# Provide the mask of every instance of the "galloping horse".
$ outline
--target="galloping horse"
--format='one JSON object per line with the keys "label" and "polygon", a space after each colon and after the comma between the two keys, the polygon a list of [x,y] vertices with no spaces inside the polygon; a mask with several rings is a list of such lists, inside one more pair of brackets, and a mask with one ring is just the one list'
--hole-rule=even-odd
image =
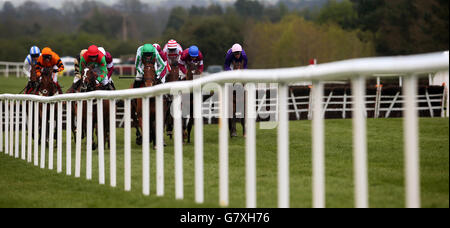
{"label": "galloping horse", "polygon": [[[106,89],[101,84],[97,85],[96,79],[98,78],[98,74],[94,70],[92,66],[88,66],[86,69],[82,78],[82,84],[78,92],[89,92],[97,90],[102,90]],[[103,100],[103,126],[104,140],[105,144],[109,142],[109,100]],[[82,120],[82,138],[86,137],[87,115],[87,101],[82,102],[83,107]],[[93,105],[93,128],[96,129],[97,135],[98,138],[98,130],[97,109],[97,105],[95,102]],[[72,117],[77,116],[77,102],[73,102],[73,113]],[[92,148],[94,151],[97,147],[94,139],[92,142]],[[73,131],[74,131],[76,124],[72,121],[73,125],[72,126]]]}
{"label": "galloping horse", "polygon": [[[233,106],[232,115],[233,115],[229,120],[228,122],[229,126],[230,137],[233,137],[237,136],[236,129],[236,105],[238,101],[240,105],[241,104],[244,104],[244,109],[242,114],[241,112],[241,116],[244,116],[244,118],[240,118],[240,120],[243,130],[243,134],[244,138],[246,135],[245,126],[245,100],[245,96],[240,96],[238,94],[234,94],[234,90],[232,95],[233,97]],[[243,62],[238,62],[234,61],[232,62],[233,66],[233,70],[236,70],[243,69]],[[244,94],[245,95],[245,91]]]}
{"label": "galloping horse", "polygon": [[[54,96],[58,91],[56,86],[52,78],[52,69],[50,68],[43,68],[41,76],[41,79],[36,90],[36,94],[40,95],[41,96]],[[46,129],[49,129],[50,117],[48,114],[46,120],[42,120],[43,105],[42,102],[39,106],[39,122],[40,120],[39,129],[39,133],[41,138],[41,127],[42,127],[44,123],[43,121],[45,121],[46,127]],[[33,71],[31,77],[36,77],[34,78],[37,82],[38,81],[35,71],[33,74]],[[46,105],[47,113],[49,113],[50,109],[48,105]],[[49,135],[49,130],[46,131],[47,136]],[[54,139],[56,139],[56,130],[55,132]],[[52,121],[56,121],[56,116],[55,114],[55,119]],[[47,141],[50,137],[46,137]],[[57,110],[54,111],[57,113]],[[40,140],[39,143],[41,143]]]}
{"label": "galloping horse", "polygon": [[[171,104],[172,104],[173,96],[169,94],[165,96],[165,103],[166,107],[165,109],[166,113],[165,118],[166,131],[168,136],[172,139],[173,123],[173,118],[170,112]],[[166,76],[166,83],[168,82],[172,82],[180,80],[179,79],[179,68],[178,64],[172,64],[170,73]]]}
{"label": "galloping horse", "polygon": [[36,71],[36,64],[32,64],[30,74],[30,80],[24,90],[24,94],[38,94],[39,80]]}
{"label": "galloping horse", "polygon": [[[142,60],[144,64],[144,73],[143,77],[144,85],[143,87],[150,87],[156,85],[156,76],[155,65],[150,61],[150,57],[146,57],[148,58],[143,58]],[[149,101],[149,110],[150,138],[150,142],[153,142],[154,147],[156,147],[156,138],[155,129],[156,123],[155,116],[156,118],[155,112],[156,114],[155,103],[155,98],[150,98]],[[143,129],[143,108],[142,99],[137,99],[136,106],[136,112],[141,130]]]}
{"label": "galloping horse", "polygon": [[[193,109],[193,95],[191,92],[189,95],[190,98],[189,117],[190,118],[182,118],[183,126],[183,142],[186,138],[187,139],[187,143],[190,143],[190,136],[192,128],[193,122],[194,124]],[[198,66],[195,64],[188,63],[187,66],[187,72],[185,80],[193,80],[194,76],[194,72],[196,74],[201,74],[198,70]],[[187,119],[187,123],[186,124],[186,119]]]}

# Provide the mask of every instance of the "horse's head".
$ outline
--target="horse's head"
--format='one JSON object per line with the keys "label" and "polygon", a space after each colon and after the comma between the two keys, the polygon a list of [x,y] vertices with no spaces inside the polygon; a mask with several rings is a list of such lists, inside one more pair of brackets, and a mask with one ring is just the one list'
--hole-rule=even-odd
{"label": "horse's head", "polygon": [[233,70],[236,70],[243,69],[243,62],[241,61],[237,62],[239,61],[233,61]]}
{"label": "horse's head", "polygon": [[82,89],[84,92],[91,91],[95,90],[96,84],[96,79],[98,78],[98,74],[95,71],[93,67],[94,66],[86,66],[88,67],[84,68],[84,73],[82,79]]}
{"label": "horse's head", "polygon": [[41,75],[41,77],[39,89],[39,94],[43,96],[52,96],[57,93],[57,89],[53,81],[52,76],[52,68],[43,68]]}
{"label": "horse's head", "polygon": [[167,79],[166,80],[167,82],[171,82],[179,80],[179,66],[177,65],[173,65],[175,66],[171,66],[171,70]]}
{"label": "horse's head", "polygon": [[143,68],[144,73],[143,78],[145,86],[145,87],[149,87],[155,85],[156,85],[156,72],[154,63],[152,63],[151,59],[148,58],[148,57],[143,59],[144,69]]}
{"label": "horse's head", "polygon": [[198,64],[194,63],[188,63],[187,65],[187,69],[186,80],[193,80],[194,76],[193,77],[194,73],[196,74],[199,74],[198,68]]}
{"label": "horse's head", "polygon": [[36,66],[37,68],[36,64],[32,64],[31,66],[30,77],[30,81],[33,82],[38,82],[38,77],[36,71]]}

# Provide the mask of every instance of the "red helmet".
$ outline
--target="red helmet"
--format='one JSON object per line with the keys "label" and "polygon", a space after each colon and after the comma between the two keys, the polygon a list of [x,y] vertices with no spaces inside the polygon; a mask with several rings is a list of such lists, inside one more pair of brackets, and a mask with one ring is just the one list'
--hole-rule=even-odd
{"label": "red helmet", "polygon": [[99,55],[99,50],[97,46],[96,45],[93,45],[89,46],[89,47],[86,53],[88,57],[89,56],[95,56]]}

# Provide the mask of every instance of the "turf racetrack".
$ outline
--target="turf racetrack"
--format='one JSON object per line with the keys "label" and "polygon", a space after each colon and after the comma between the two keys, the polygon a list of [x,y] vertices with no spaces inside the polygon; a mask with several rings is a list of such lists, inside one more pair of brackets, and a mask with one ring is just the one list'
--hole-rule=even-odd
{"label": "turf racetrack", "polygon": [[[63,172],[59,174],[54,170],[42,169],[22,160],[0,153],[0,207],[219,207],[218,152],[218,125],[204,125],[204,165],[205,203],[199,205],[194,202],[194,144],[183,145],[184,193],[184,200],[175,200],[174,179],[174,157],[173,142],[166,137],[167,146],[164,155],[165,181],[165,197],[156,197],[155,150],[151,149],[150,196],[143,196],[142,191],[142,156],[141,147],[134,145],[134,130],[132,134],[132,188],[130,192],[124,192],[123,166],[124,162],[123,147],[123,129],[117,129],[117,188],[110,187],[109,174],[109,150],[105,151],[106,185],[98,185],[98,163],[96,151],[93,152],[93,180],[86,180],[86,166],[85,139],[83,145],[81,178],[74,178],[75,144],[72,145],[72,176],[65,176],[65,143],[63,143]],[[368,137],[369,207],[405,207],[404,169],[402,119],[367,119]],[[447,118],[420,118],[420,151],[421,197],[422,207],[449,207],[449,122]],[[352,123],[350,119],[344,120],[325,120],[326,148],[326,207],[354,207],[354,198],[352,140]],[[312,207],[311,121],[290,121],[290,207]],[[271,130],[257,130],[257,207],[277,207],[277,129]],[[238,127],[239,137],[230,140],[229,149],[229,185],[230,207],[245,207],[245,141]],[[56,151],[54,164],[56,170]]]}

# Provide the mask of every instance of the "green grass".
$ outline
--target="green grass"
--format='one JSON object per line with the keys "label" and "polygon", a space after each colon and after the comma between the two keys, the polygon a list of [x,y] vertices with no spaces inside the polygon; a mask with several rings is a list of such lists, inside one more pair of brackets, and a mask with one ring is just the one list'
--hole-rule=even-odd
{"label": "green grass", "polygon": [[[173,142],[167,138],[164,156],[165,178],[165,197],[156,197],[155,164],[155,151],[151,149],[151,196],[142,196],[142,149],[134,144],[134,134],[132,138],[132,188],[130,192],[124,192],[123,169],[123,129],[117,129],[117,188],[109,187],[109,150],[105,151],[106,185],[98,185],[98,165],[97,155],[93,152],[93,180],[86,180],[85,167],[85,152],[82,156],[81,178],[74,178],[75,144],[72,149],[72,176],[65,176],[65,142],[63,146],[63,173],[57,174],[55,170],[41,169],[25,161],[0,153],[0,207],[218,207],[218,125],[205,125],[204,136],[205,204],[197,205],[194,200],[194,144],[183,145],[184,200],[175,200],[174,179],[174,161]],[[368,136],[369,202],[370,207],[405,207],[402,119],[367,119]],[[449,207],[449,119],[420,119],[420,150],[421,198],[423,207]],[[326,120],[326,207],[354,207],[354,200],[352,141],[352,120]],[[311,125],[311,121],[290,121],[290,207],[312,207]],[[257,130],[257,207],[277,207],[277,130]],[[229,154],[230,207],[245,207],[245,140],[241,137],[230,139]],[[56,152],[54,164],[56,168]]]}

